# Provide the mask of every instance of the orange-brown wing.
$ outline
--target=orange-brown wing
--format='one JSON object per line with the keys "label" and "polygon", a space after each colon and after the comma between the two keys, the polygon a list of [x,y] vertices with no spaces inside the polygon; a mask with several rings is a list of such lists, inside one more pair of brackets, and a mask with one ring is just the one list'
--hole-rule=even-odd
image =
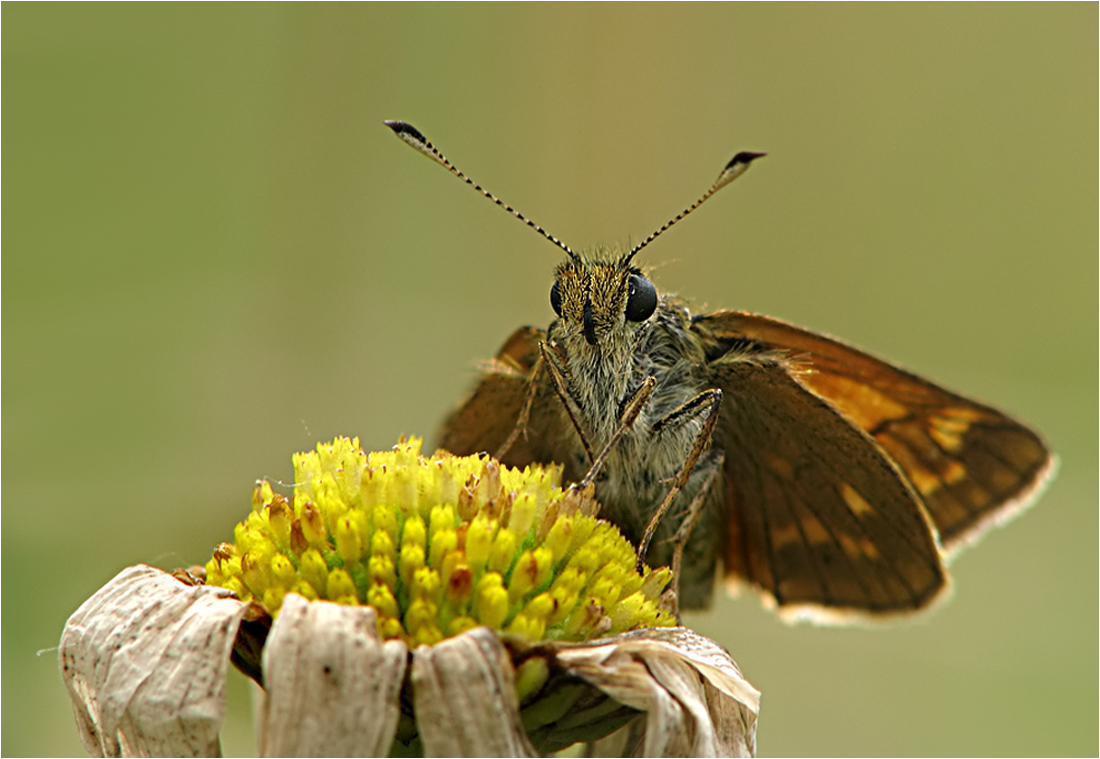
{"label": "orange-brown wing", "polygon": [[717,352],[746,341],[765,348],[782,350],[809,371],[796,375],[799,382],[840,410],[849,419],[872,436],[898,466],[920,494],[949,555],[973,541],[991,526],[1011,517],[1029,504],[1052,470],[1052,457],[1044,443],[1034,432],[999,411],[953,393],[836,340],[767,317],[741,312],[723,311],[696,318],[693,326]]}
{"label": "orange-brown wing", "polygon": [[787,611],[826,620],[850,612],[885,614],[913,611],[929,605],[946,587],[947,576],[934,530],[915,493],[873,440],[827,403],[803,387],[792,375],[798,368],[777,354],[747,354],[736,351],[709,363],[710,382],[723,390],[722,411],[713,439],[725,454],[723,496],[727,509],[726,572],[735,585],[746,582],[765,592]]}
{"label": "orange-brown wing", "polygon": [[[539,345],[545,338],[545,331],[531,327],[522,327],[511,335],[496,356],[483,367],[483,373],[472,393],[444,422],[439,438],[439,446],[459,456],[482,452],[496,454],[516,429],[539,357]],[[557,401],[547,383],[540,381],[527,427],[531,434],[520,433],[501,460],[510,466],[521,467],[536,462],[566,461],[565,449],[558,450],[557,442],[566,439],[557,408]]]}

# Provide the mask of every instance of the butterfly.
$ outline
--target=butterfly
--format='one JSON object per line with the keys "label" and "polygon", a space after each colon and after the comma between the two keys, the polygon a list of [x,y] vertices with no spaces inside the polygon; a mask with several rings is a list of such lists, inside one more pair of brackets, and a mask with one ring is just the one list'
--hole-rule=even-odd
{"label": "butterfly", "polygon": [[830,622],[919,611],[944,596],[949,584],[947,561],[989,529],[1030,505],[1052,473],[1055,460],[1038,434],[1000,411],[947,390],[840,341],[767,316],[730,310],[695,315],[675,296],[661,295],[633,260],[639,251],[748,169],[761,153],[738,152],[703,196],[629,251],[601,248],[581,255],[469,179],[410,124],[385,122],[403,141],[443,166],[565,251],[567,259],[557,267],[549,298],[557,316],[547,329],[518,328],[486,366],[471,395],[445,420],[438,444],[457,454],[488,451],[510,466],[561,462],[566,480],[595,487],[603,517],[615,523],[651,564],[673,564],[681,608],[708,606],[718,573],[733,591],[751,587],[784,616]]}

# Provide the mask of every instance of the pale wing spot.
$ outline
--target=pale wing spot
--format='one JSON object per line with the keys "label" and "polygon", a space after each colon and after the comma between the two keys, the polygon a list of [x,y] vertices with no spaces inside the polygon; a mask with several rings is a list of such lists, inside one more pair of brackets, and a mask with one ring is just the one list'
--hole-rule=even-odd
{"label": "pale wing spot", "polygon": [[832,543],[833,541],[832,537],[819,520],[812,517],[805,517],[802,522],[802,530],[805,536],[806,541],[811,545],[818,545]]}
{"label": "pale wing spot", "polygon": [[[946,433],[958,436],[963,436],[971,426],[973,421],[978,419],[962,418],[957,414],[953,416],[930,415],[929,420],[932,425],[942,430]],[[965,414],[969,417],[973,417],[973,414]],[[953,409],[948,409],[947,412],[951,413]],[[961,413],[966,411],[960,408]]]}
{"label": "pale wing spot", "polygon": [[875,513],[873,508],[856,490],[846,483],[842,483],[840,490],[842,497],[853,513],[858,517],[862,517],[866,514],[871,514]]}
{"label": "pale wing spot", "polygon": [[774,549],[778,550],[792,544],[801,544],[803,540],[797,524],[791,523],[780,526],[776,525],[772,526],[770,533],[771,541]]}
{"label": "pale wing spot", "polygon": [[774,473],[787,480],[793,480],[793,469],[789,461],[785,458],[770,452],[766,452],[765,457],[766,463],[769,469]]}
{"label": "pale wing spot", "polygon": [[845,533],[839,533],[837,538],[844,552],[850,559],[857,560],[862,557],[862,552],[860,546],[853,537]]}
{"label": "pale wing spot", "polygon": [[850,419],[863,429],[868,430],[877,428],[884,422],[902,418],[908,415],[908,409],[888,396],[869,386],[846,377],[816,373],[797,376],[801,382],[836,406]]}
{"label": "pale wing spot", "polygon": [[930,418],[931,425],[928,429],[928,433],[944,451],[955,452],[961,449],[963,445],[963,438],[972,424],[968,421],[934,416]]}
{"label": "pale wing spot", "polygon": [[989,415],[979,409],[973,408],[954,406],[947,406],[939,409],[935,416],[945,422],[949,420],[956,420],[963,423],[969,424],[989,418]]}
{"label": "pale wing spot", "polygon": [[958,435],[945,431],[937,426],[933,426],[928,429],[929,436],[944,450],[950,452],[958,451],[962,446],[962,438]]}
{"label": "pale wing spot", "polygon": [[927,496],[934,492],[942,486],[942,480],[918,460],[911,450],[888,435],[880,435],[876,439],[904,472],[906,476],[913,485],[922,495]]}
{"label": "pale wing spot", "polygon": [[881,559],[881,555],[869,538],[865,537],[855,538],[847,534],[838,534],[837,539],[846,555],[853,560],[860,560],[867,558],[876,561]]}
{"label": "pale wing spot", "polygon": [[954,484],[964,480],[967,476],[967,471],[965,466],[954,460],[949,460],[944,466],[941,473],[944,480],[949,484]]}
{"label": "pale wing spot", "polygon": [[875,561],[881,559],[881,555],[870,539],[866,537],[862,537],[860,540],[860,547],[864,556]]}

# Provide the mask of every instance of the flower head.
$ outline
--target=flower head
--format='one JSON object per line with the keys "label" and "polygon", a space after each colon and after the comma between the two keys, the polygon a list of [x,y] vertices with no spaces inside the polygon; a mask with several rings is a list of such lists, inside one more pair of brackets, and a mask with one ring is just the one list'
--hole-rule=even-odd
{"label": "flower head", "polygon": [[276,617],[287,593],[349,605],[367,605],[376,609],[383,638],[430,645],[480,625],[532,640],[582,640],[639,628],[675,625],[674,616],[659,607],[660,597],[672,574],[666,569],[635,571],[636,551],[613,524],[596,519],[592,494],[560,487],[561,467],[506,468],[487,456],[420,455],[421,440],[402,441],[392,451],[363,453],[356,439],[340,438],[294,457],[295,484],[291,498],[277,494],[266,480],[255,486],[252,513],[234,529],[234,543],[219,544],[206,568],[206,584],[232,589],[242,601],[255,600]]}

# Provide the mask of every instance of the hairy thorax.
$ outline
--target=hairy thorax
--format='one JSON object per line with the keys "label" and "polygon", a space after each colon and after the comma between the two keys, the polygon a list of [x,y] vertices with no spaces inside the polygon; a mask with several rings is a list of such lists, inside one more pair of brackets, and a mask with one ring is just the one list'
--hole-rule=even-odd
{"label": "hairy thorax", "polygon": [[[594,452],[600,452],[618,429],[624,404],[650,375],[656,379],[655,389],[639,416],[611,454],[597,482],[597,493],[605,516],[618,524],[631,539],[638,541],[651,515],[669,488],[668,480],[679,470],[700,430],[701,421],[693,418],[655,430],[654,425],[707,388],[695,369],[703,364],[700,350],[689,334],[690,316],[687,309],[665,296],[651,320],[632,329],[625,324],[622,332],[594,347],[574,338],[557,323],[551,328],[550,337],[563,343],[567,357],[570,391],[576,401]],[[687,505],[698,486],[693,483],[677,501]],[[574,461],[586,461],[586,456],[578,438],[575,447]],[[664,525],[663,534],[676,525]]]}

